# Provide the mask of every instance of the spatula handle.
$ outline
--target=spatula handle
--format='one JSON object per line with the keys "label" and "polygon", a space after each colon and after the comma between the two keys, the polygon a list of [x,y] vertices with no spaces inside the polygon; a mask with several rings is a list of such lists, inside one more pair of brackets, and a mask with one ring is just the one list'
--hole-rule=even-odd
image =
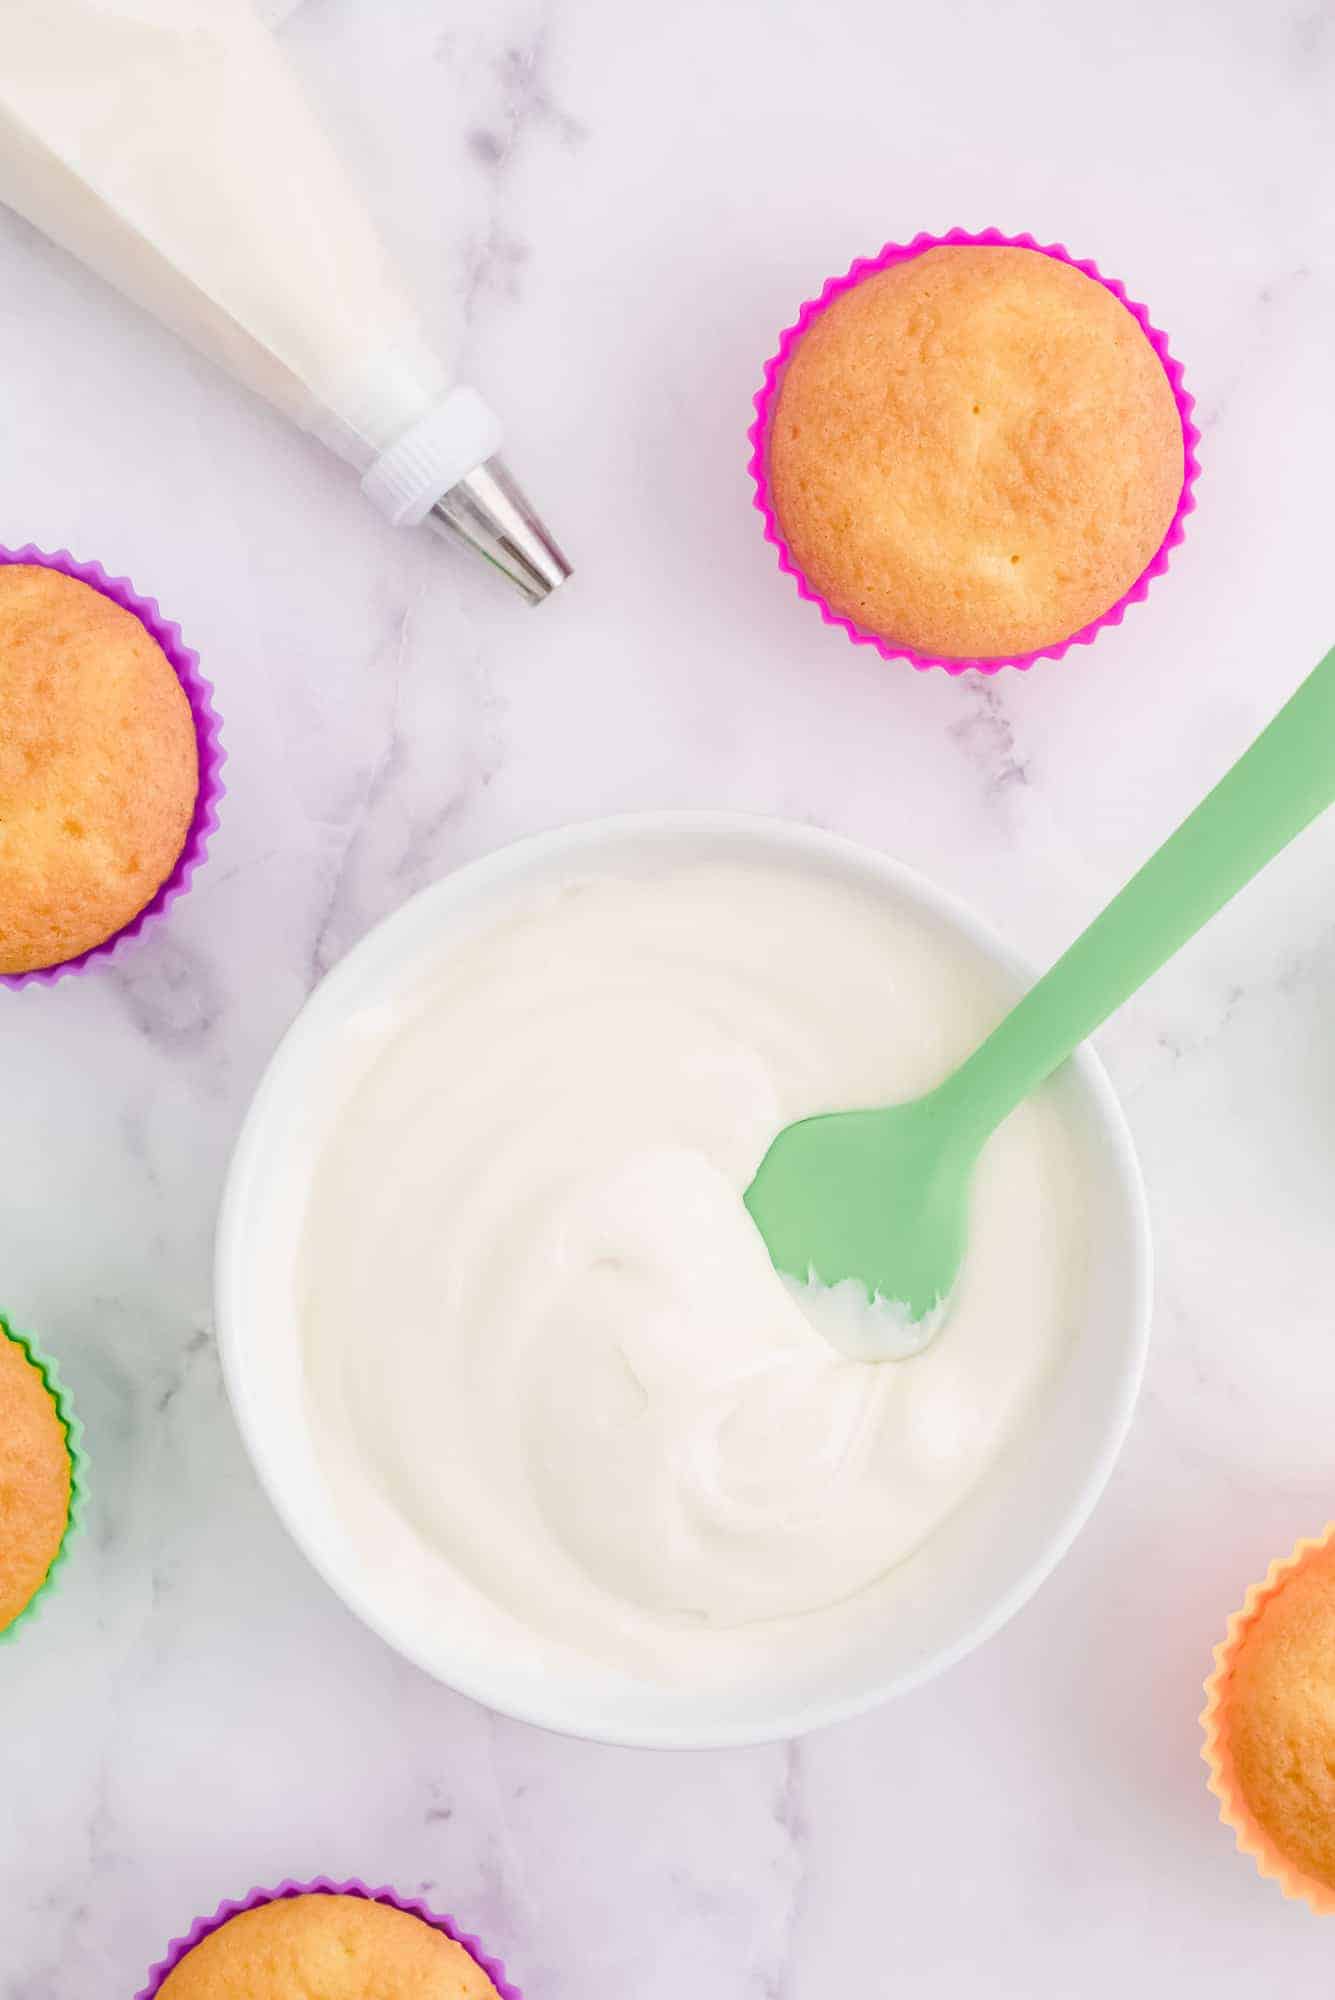
{"label": "spatula handle", "polygon": [[1233,768],[942,1088],[981,1140],[1335,798],[1335,652],[1333,648]]}

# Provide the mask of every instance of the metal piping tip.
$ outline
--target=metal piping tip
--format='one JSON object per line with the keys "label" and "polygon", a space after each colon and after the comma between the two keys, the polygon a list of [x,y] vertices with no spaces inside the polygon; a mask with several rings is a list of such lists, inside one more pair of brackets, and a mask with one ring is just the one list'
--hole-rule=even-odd
{"label": "metal piping tip", "polygon": [[571,575],[571,567],[499,457],[494,455],[451,487],[433,506],[426,518],[435,531],[465,542],[514,583],[532,605],[542,602]]}

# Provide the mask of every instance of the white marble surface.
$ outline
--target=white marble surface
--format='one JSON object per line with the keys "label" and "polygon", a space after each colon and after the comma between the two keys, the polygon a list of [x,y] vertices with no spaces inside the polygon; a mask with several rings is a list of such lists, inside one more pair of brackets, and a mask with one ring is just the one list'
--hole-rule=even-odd
{"label": "white marble surface", "polygon": [[[1335,818],[1308,834],[1102,1037],[1145,1161],[1160,1267],[1153,1360],[1134,1435],[1099,1512],[1054,1580],[1002,1636],[925,1693],[800,1744],[721,1755],[631,1754],[562,1741],[492,1718],[403,1666],[341,1609],[288,1543],[250,1475],[221,1390],[210,1325],[210,1237],[227,1150],[267,1053],[318,975],[410,890],[520,832],[613,808],[707,803],[806,817],[894,850],[969,897],[1035,956],[1052,953],[1170,827],[1335,636],[1331,560],[1335,14],[1328,0],[1075,0],[629,5],[613,0],[305,0],[282,25],[435,316],[463,305],[476,379],[510,415],[513,460],[579,563],[573,587],[538,614],[432,543],[380,527],[340,470],[9,217],[0,218],[0,534],[95,554],[157,594],[202,652],[225,716],[231,793],[209,867],[171,922],[92,978],[0,997],[0,1299],[63,1358],[96,1453],[96,1512],[59,1599],[0,1664],[0,1992],[6,2000],[128,2000],[167,1937],[220,1897],[287,1873],[360,1872],[424,1891],[468,1921],[548,2000],[819,2000],[835,1991],[949,1997],[1326,1991],[1333,1937],[1235,1858],[1204,1789],[1195,1719],[1212,1644],[1247,1581],[1335,1510]],[[848,647],[780,579],[750,507],[741,433],[772,336],[822,277],[886,238],[961,221],[1057,236],[1125,278],[1174,336],[1204,419],[1202,504],[1167,580],[1090,654],[993,682],[918,676]]]}

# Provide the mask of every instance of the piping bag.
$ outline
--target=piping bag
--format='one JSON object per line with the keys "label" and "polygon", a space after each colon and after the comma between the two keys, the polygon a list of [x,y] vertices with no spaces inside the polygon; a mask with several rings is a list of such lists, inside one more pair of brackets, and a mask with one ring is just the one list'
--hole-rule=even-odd
{"label": "piping bag", "polygon": [[0,0],[0,199],[336,453],[358,473],[366,496],[394,523],[428,525],[475,548],[536,604],[566,579],[570,567],[500,460],[501,425],[477,391],[455,382],[447,358],[427,336],[346,173],[271,33],[247,0]]}

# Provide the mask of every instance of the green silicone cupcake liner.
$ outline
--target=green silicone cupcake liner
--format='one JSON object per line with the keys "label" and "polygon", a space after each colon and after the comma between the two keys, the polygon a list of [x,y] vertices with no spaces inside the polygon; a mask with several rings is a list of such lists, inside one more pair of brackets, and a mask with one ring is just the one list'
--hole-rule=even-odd
{"label": "green silicone cupcake liner", "polygon": [[76,1535],[80,1532],[87,1499],[87,1478],[88,1460],[82,1449],[83,1430],[53,1359],[45,1353],[31,1336],[16,1330],[0,1312],[0,1335],[20,1347],[40,1374],[54,1402],[64,1428],[71,1469],[70,1502],[62,1541],[41,1585],[16,1617],[0,1631],[0,1646],[12,1641],[52,1592]]}

